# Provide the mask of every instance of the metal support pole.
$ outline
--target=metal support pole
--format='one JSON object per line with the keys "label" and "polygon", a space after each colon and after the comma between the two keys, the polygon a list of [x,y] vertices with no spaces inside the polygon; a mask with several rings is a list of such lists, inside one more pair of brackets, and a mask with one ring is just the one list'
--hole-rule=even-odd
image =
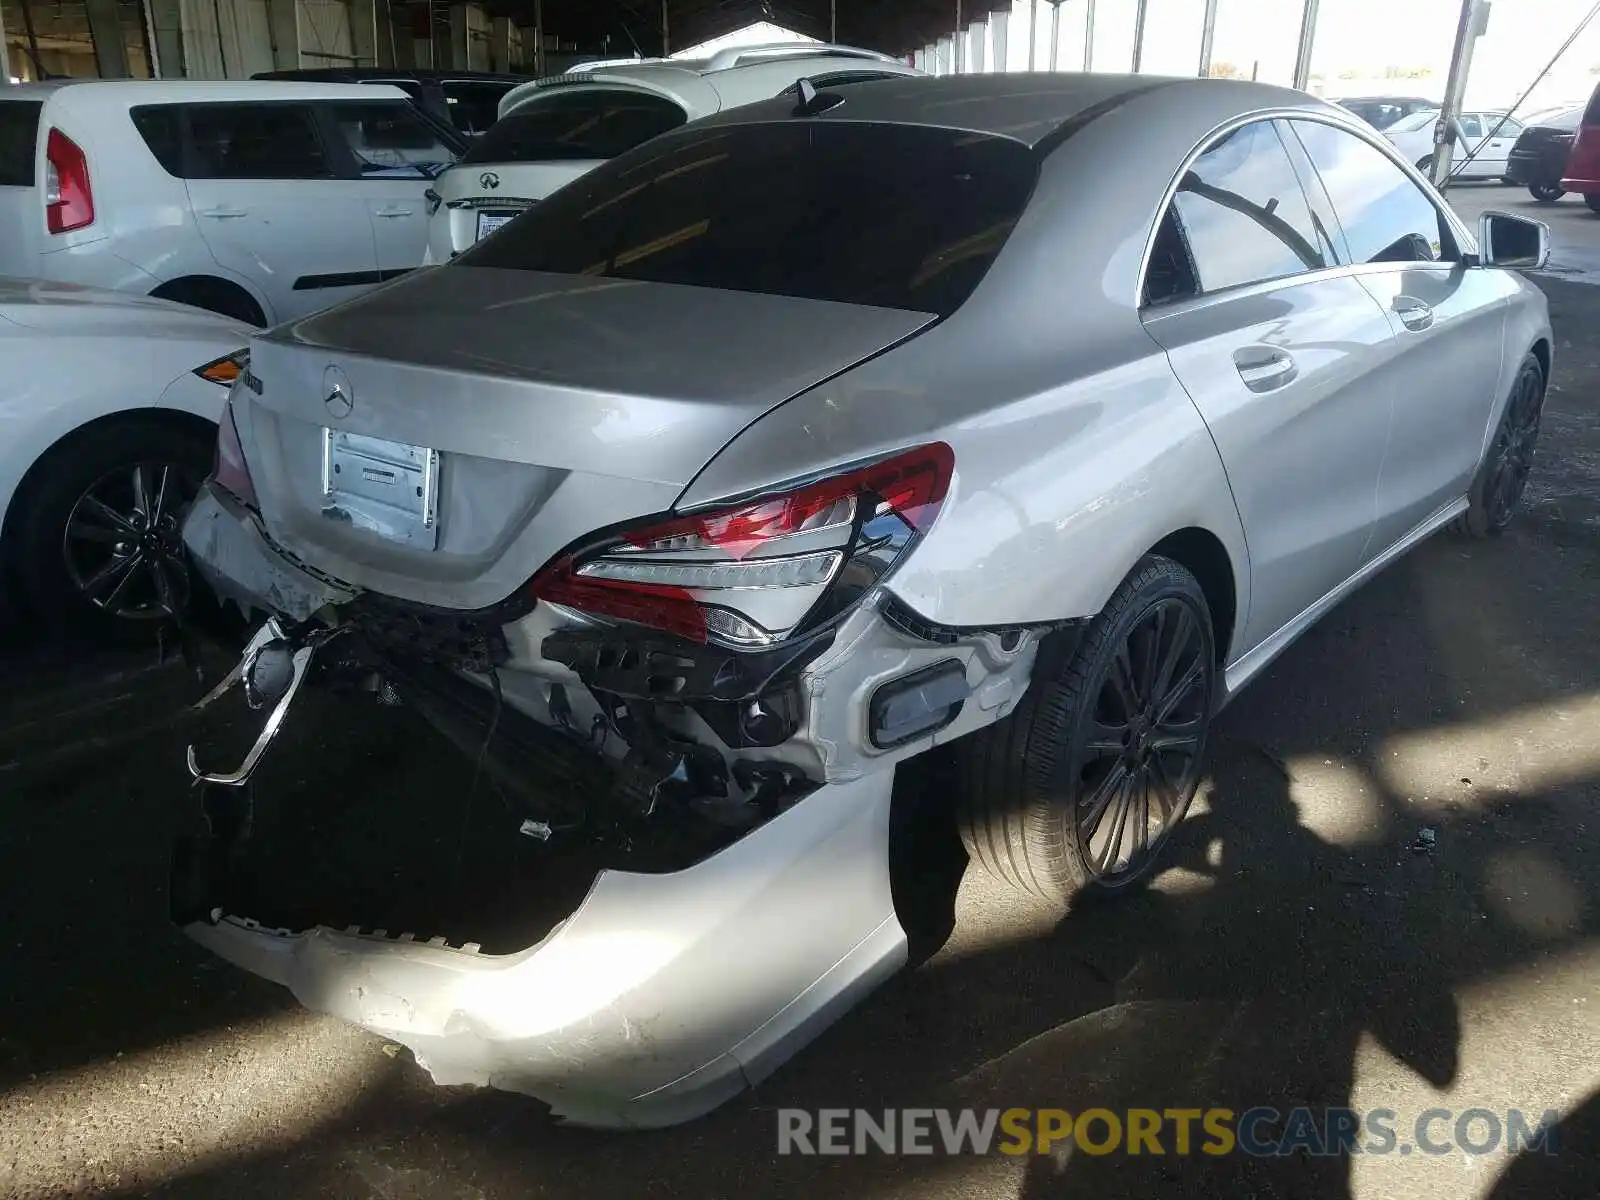
{"label": "metal support pole", "polygon": [[9,64],[9,58],[2,12],[0,12],[0,74],[3,74],[5,83],[10,84],[11,72]]}
{"label": "metal support pole", "polygon": [[1201,35],[1200,57],[1198,74],[1202,77],[1209,77],[1212,59],[1214,34],[1218,0],[1206,0]]}
{"label": "metal support pole", "polygon": [[534,66],[536,75],[543,76],[545,71],[544,30],[542,20],[542,0],[534,0]]}
{"label": "metal support pole", "polygon": [[31,6],[29,0],[20,0],[20,7],[22,12],[25,30],[28,41],[29,53],[32,60],[34,79],[38,80],[46,78],[48,74],[42,64]]}
{"label": "metal support pole", "polygon": [[1038,20],[1038,10],[1039,0],[1031,0],[1030,9],[1030,22],[1028,48],[1028,69],[1031,73],[1036,67],[1036,39]]}
{"label": "metal support pole", "polygon": [[830,0],[830,43],[834,44],[838,44],[837,26],[837,0]]}
{"label": "metal support pole", "polygon": [[1293,85],[1296,89],[1305,90],[1308,84],[1315,39],[1315,33],[1318,15],[1318,0],[1304,0],[1301,26],[1294,74]]}
{"label": "metal support pole", "polygon": [[964,59],[964,43],[965,39],[962,26],[962,9],[961,0],[955,0],[955,24],[952,41],[952,74],[959,74],[963,73]]}
{"label": "metal support pole", "polygon": [[1434,131],[1434,152],[1429,175],[1437,187],[1444,188],[1449,178],[1453,144],[1458,135],[1460,114],[1477,39],[1484,32],[1489,14],[1488,0],[1463,0],[1441,110]]}
{"label": "metal support pole", "polygon": [[1061,5],[1060,0],[1051,0],[1052,8],[1049,56],[1048,61],[1049,72],[1055,73],[1058,68],[1058,60]]}
{"label": "metal support pole", "polygon": [[1140,73],[1143,47],[1147,16],[1148,0],[1136,0],[1134,34],[1131,68],[1132,73]]}
{"label": "metal support pole", "polygon": [[1083,55],[1083,71],[1088,72],[1092,70],[1095,33],[1095,0],[1085,0],[1085,31]]}
{"label": "metal support pole", "polygon": [[662,0],[661,9],[662,53],[663,58],[670,56],[669,7],[669,0]]}

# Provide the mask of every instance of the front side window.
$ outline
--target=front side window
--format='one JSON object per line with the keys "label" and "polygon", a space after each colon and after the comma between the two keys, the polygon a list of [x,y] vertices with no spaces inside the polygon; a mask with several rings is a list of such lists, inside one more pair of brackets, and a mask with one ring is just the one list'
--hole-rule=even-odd
{"label": "front side window", "polygon": [[937,127],[829,121],[724,126],[682,134],[641,147],[579,178],[443,268],[480,267],[609,277],[876,306],[947,315],[962,303],[988,271],[1030,198],[1039,173],[1032,151],[1014,139]]}
{"label": "front side window", "polygon": [[465,163],[499,163],[611,159],[685,123],[687,114],[676,102],[648,93],[622,89],[598,90],[586,89],[574,92],[554,91],[518,107],[476,140],[463,157]]}
{"label": "front side window", "polygon": [[405,102],[376,101],[329,105],[330,116],[341,137],[354,156],[359,174],[364,178],[433,178],[453,161],[455,156],[413,106]]}
{"label": "front side window", "polygon": [[1442,215],[1425,192],[1386,155],[1356,135],[1319,122],[1293,119],[1289,124],[1309,155],[1342,226],[1353,263],[1438,261],[1455,257],[1455,248]]}
{"label": "front side window", "polygon": [[196,104],[187,108],[190,136],[189,178],[212,179],[324,179],[334,174],[309,104]]}
{"label": "front side window", "polygon": [[1333,253],[1314,221],[1289,156],[1271,122],[1261,120],[1225,134],[1201,154],[1180,182],[1172,204],[1192,257],[1197,284],[1203,293],[1291,276],[1336,265]]}
{"label": "front side window", "polygon": [[1477,114],[1466,114],[1461,117],[1462,132],[1470,139],[1477,139],[1483,136],[1482,122]]}

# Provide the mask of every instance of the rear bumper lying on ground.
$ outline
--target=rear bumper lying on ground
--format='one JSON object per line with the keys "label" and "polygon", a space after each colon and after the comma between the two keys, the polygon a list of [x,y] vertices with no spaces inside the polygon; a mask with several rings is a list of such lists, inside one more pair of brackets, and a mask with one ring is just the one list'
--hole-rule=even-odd
{"label": "rear bumper lying on ground", "polygon": [[887,867],[891,771],[850,783],[824,786],[755,831],[691,868],[659,876],[603,870],[577,910],[541,942],[520,953],[492,956],[430,944],[316,928],[302,933],[268,930],[238,917],[189,924],[185,932],[221,957],[289,988],[301,1002],[406,1045],[439,1084],[480,1084],[530,1094],[550,1104],[556,1116],[586,1125],[646,1127],[672,1124],[704,1114],[763,1077],[905,963],[907,939],[894,913]]}

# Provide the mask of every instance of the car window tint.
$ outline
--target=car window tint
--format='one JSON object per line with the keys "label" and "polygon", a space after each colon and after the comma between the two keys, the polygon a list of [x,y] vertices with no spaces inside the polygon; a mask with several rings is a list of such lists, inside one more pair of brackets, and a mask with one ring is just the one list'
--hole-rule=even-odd
{"label": "car window tint", "polygon": [[639,148],[579,178],[443,268],[487,267],[621,278],[949,314],[973,291],[1005,243],[1038,180],[1035,156],[1025,145],[1010,138],[926,126],[825,121],[726,126],[675,135]]}
{"label": "car window tint", "polygon": [[191,142],[190,178],[224,179],[326,179],[334,175],[309,106],[296,104],[246,104],[189,105],[188,114]]}
{"label": "car window tint", "polygon": [[168,174],[180,178],[184,175],[182,122],[180,105],[137,106],[129,112],[135,127],[153,155]]}
{"label": "car window tint", "polygon": [[362,178],[407,178],[432,177],[453,161],[455,156],[413,106],[405,102],[376,101],[328,106],[338,132],[354,155]]}
{"label": "car window tint", "polygon": [[551,92],[516,109],[474,142],[462,159],[468,163],[497,163],[610,159],[685,123],[687,114],[678,104],[660,96],[618,89],[598,91],[586,89],[578,92]]}
{"label": "car window tint", "polygon": [[1169,207],[1157,230],[1146,275],[1143,303],[1150,305],[1159,305],[1193,297],[1199,293],[1193,264],[1183,230],[1174,208]]}
{"label": "car window tint", "polygon": [[511,85],[468,81],[446,80],[442,86],[450,117],[456,127],[469,136],[479,136],[494,125],[497,119],[499,102]]}
{"label": "car window tint", "polygon": [[1425,192],[1381,151],[1350,133],[1318,122],[1295,120],[1290,123],[1310,156],[1342,226],[1354,263],[1436,261],[1454,253],[1441,215]]}
{"label": "car window tint", "polygon": [[1173,202],[1187,238],[1201,290],[1205,292],[1299,274],[1333,265],[1333,260],[1316,229],[1289,156],[1270,121],[1248,124],[1223,136],[1200,155],[1181,181]]}
{"label": "car window tint", "polygon": [[362,79],[362,83],[380,86],[391,86],[401,89],[411,96],[414,101],[421,103],[424,99],[424,90],[421,84],[414,80],[390,79]]}
{"label": "car window tint", "polygon": [[35,180],[38,128],[42,103],[37,101],[0,101],[0,186],[34,186]]}

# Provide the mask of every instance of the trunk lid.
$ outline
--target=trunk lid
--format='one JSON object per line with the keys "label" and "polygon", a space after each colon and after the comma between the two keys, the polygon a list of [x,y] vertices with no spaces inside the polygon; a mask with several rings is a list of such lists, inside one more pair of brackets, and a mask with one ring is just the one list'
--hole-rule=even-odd
{"label": "trunk lid", "polygon": [[546,196],[600,164],[601,159],[539,163],[481,163],[457,164],[440,175],[431,188],[439,198],[439,206],[430,219],[430,250],[434,263],[443,263],[472,246],[475,242]]}
{"label": "trunk lid", "polygon": [[[650,282],[455,265],[422,272],[256,339],[251,368],[262,389],[239,406],[240,433],[268,529],[280,544],[308,564],[346,582],[416,602],[454,609],[482,609],[510,596],[564,546],[602,527],[666,510],[703,465],[745,426],[786,399],[915,333],[935,318],[920,312]],[[361,438],[418,448],[397,451]],[[431,530],[421,510],[435,500]]]}

